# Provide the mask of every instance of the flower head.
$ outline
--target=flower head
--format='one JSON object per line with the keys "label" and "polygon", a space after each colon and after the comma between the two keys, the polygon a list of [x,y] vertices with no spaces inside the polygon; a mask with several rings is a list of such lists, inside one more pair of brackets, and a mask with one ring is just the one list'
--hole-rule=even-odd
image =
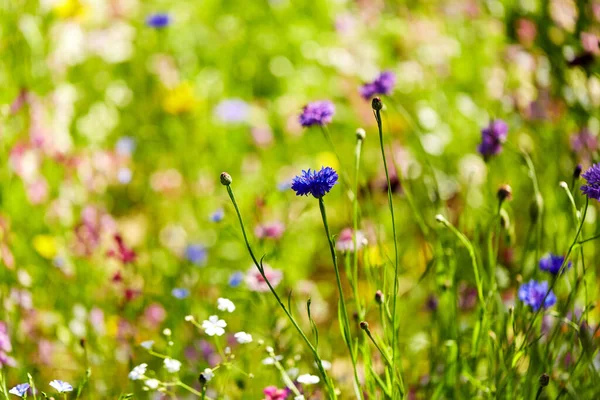
{"label": "flower head", "polygon": [[160,384],[160,381],[156,379],[147,379],[144,383],[147,388],[154,390],[158,388]]}
{"label": "flower head", "polygon": [[213,222],[220,222],[223,220],[224,216],[224,210],[222,209],[217,209],[210,215],[209,219]]}
{"label": "flower head", "polygon": [[253,340],[252,335],[248,333],[244,332],[238,332],[233,335],[238,343],[243,344],[251,343]]}
{"label": "flower head", "polygon": [[170,358],[165,358],[163,363],[166,370],[171,373],[175,373],[179,371],[181,367],[181,362],[177,360]]}
{"label": "flower head", "polygon": [[[248,287],[251,291],[262,292],[267,292],[270,290],[268,285],[263,277],[260,273],[256,268],[252,267],[247,273],[245,278],[245,282]],[[271,284],[273,288],[277,287],[283,278],[283,273],[279,270],[273,269],[267,264],[263,264],[264,270],[263,270],[266,277]]]}
{"label": "flower head", "polygon": [[299,376],[298,375],[297,381],[302,384],[307,385],[315,384],[319,383],[320,379],[319,377],[314,375],[308,374],[304,374]]}
{"label": "flower head", "polygon": [[[344,228],[341,232],[336,243],[336,249],[343,252],[354,252],[354,239],[356,242],[356,246],[358,250],[359,250],[368,244],[368,242],[364,234],[358,229],[355,236],[352,228]],[[357,238],[355,240],[354,236]]]}
{"label": "flower head", "polygon": [[[564,262],[565,257],[557,255],[551,253],[540,259],[539,266],[541,270],[549,272],[553,274],[557,274],[561,268]],[[569,262],[565,268],[570,268],[572,264],[569,260]]]}
{"label": "flower head", "polygon": [[133,368],[131,372],[130,372],[128,376],[130,380],[138,380],[142,378],[145,374],[148,366],[145,362]]}
{"label": "flower head", "polygon": [[375,80],[369,83],[364,84],[360,89],[360,94],[365,100],[369,100],[371,98],[376,95],[387,95],[391,93],[395,85],[396,81],[396,77],[394,73],[390,71],[384,71],[379,74]]}
{"label": "flower head", "polygon": [[217,302],[218,302],[217,308],[221,311],[233,312],[236,308],[234,303],[230,300],[226,298],[218,298]]}
{"label": "flower head", "polygon": [[200,266],[204,265],[207,259],[207,253],[206,249],[203,245],[197,244],[189,244],[185,250],[185,258],[192,263],[196,265]]}
{"label": "flower head", "polygon": [[56,389],[59,393],[64,393],[73,391],[73,389],[72,385],[68,383],[61,380],[54,380],[50,382],[50,386],[51,386]]}
{"label": "flower head", "polygon": [[240,99],[234,98],[232,99],[227,99],[220,102],[215,109],[215,114],[218,120],[224,123],[232,124],[245,122],[249,118],[251,109],[249,104]]}
{"label": "flower head", "polygon": [[518,294],[519,299],[536,311],[541,307],[548,308],[552,306],[556,303],[557,299],[555,295],[552,291],[549,291],[549,286],[547,281],[539,282],[531,280],[528,282],[523,284],[519,287]]}
{"label": "flower head", "polygon": [[265,399],[263,400],[286,400],[290,394],[290,390],[288,388],[280,389],[275,386],[269,386],[264,388],[263,393],[265,395]]}
{"label": "flower head", "polygon": [[256,236],[261,239],[267,238],[276,240],[281,238],[285,230],[285,226],[282,222],[276,221],[275,222],[271,222],[260,225],[256,227],[255,232]]}
{"label": "flower head", "polygon": [[30,387],[29,383],[23,383],[15,386],[9,390],[9,393],[20,397],[24,397],[26,394]]}
{"label": "flower head", "polygon": [[335,112],[335,107],[333,103],[324,99],[323,101],[317,101],[309,103],[305,105],[302,112],[299,117],[300,124],[304,127],[309,127],[315,125],[323,126],[330,123]]}
{"label": "flower head", "polygon": [[203,321],[202,326],[205,332],[209,336],[222,336],[225,332],[224,328],[228,325],[226,322],[215,315],[211,315],[208,320]]}
{"label": "flower head", "polygon": [[147,17],[146,21],[146,25],[150,27],[156,28],[158,29],[166,27],[170,24],[171,20],[170,16],[168,14],[164,13],[155,13]]}
{"label": "flower head", "polygon": [[291,189],[295,191],[297,196],[312,194],[316,198],[321,198],[331,190],[338,180],[338,175],[336,171],[330,167],[322,167],[319,171],[308,169],[307,171],[303,170],[301,175],[295,177],[293,180]]}
{"label": "flower head", "polygon": [[174,288],[172,291],[172,296],[178,299],[184,299],[188,297],[190,293],[188,289],[184,288]]}
{"label": "flower head", "polygon": [[587,170],[581,175],[586,181],[586,184],[582,185],[580,189],[584,194],[590,198],[600,201],[600,164],[594,164]]}
{"label": "flower head", "polygon": [[208,368],[207,368],[200,374],[200,378],[205,382],[206,382],[210,381],[214,376],[214,373],[212,369]]}
{"label": "flower head", "polygon": [[508,130],[507,124],[503,120],[497,119],[499,120],[492,120],[488,126],[481,131],[482,141],[477,150],[485,157],[495,155],[500,153],[502,149],[502,144],[506,141]]}

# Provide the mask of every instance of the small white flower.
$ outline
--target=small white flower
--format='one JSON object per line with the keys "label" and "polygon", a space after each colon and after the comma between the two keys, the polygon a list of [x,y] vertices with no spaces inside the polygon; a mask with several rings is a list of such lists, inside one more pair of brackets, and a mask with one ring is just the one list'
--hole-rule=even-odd
{"label": "small white flower", "polygon": [[321,379],[317,376],[309,374],[304,374],[299,376],[298,375],[297,381],[302,384],[306,385],[310,385],[319,383]]}
{"label": "small white flower", "polygon": [[160,383],[161,382],[156,379],[149,379],[145,381],[146,388],[147,387],[153,390],[157,389]]}
{"label": "small white flower", "polygon": [[171,373],[175,373],[179,371],[181,367],[181,362],[177,360],[169,358],[165,358],[167,359],[164,359],[164,366],[167,370],[167,371]]}
{"label": "small white flower", "polygon": [[239,332],[233,335],[238,343],[243,344],[251,343],[253,339],[251,334],[249,334],[245,332]]}
{"label": "small white flower", "polygon": [[165,336],[169,336],[173,333],[172,332],[169,328],[165,328],[163,331],[163,333]]}
{"label": "small white flower", "polygon": [[212,369],[208,368],[206,368],[201,374],[201,376],[204,380],[206,382],[210,381],[214,376]]}
{"label": "small white flower", "polygon": [[188,316],[184,316],[186,317],[184,318],[186,322],[190,322],[194,320],[194,317],[191,315],[186,315]]}
{"label": "small white flower", "polygon": [[224,328],[227,326],[226,322],[215,315],[211,315],[208,320],[203,321],[202,327],[207,335],[212,336],[222,336],[225,332]]}
{"label": "small white flower", "polygon": [[330,370],[332,366],[331,362],[325,360],[321,360],[321,362],[323,369],[328,370]]}
{"label": "small white flower", "polygon": [[73,391],[73,387],[67,382],[65,382],[61,380],[54,380],[50,382],[50,386],[51,386],[56,389],[59,393],[64,393]]}
{"label": "small white flower", "polygon": [[140,346],[148,350],[151,350],[154,344],[154,341],[152,340],[148,340],[143,342],[142,343],[141,341]]}
{"label": "small white flower", "polygon": [[218,304],[217,308],[221,311],[226,311],[230,313],[234,311],[236,307],[232,301],[226,298],[218,298]]}
{"label": "small white flower", "polygon": [[265,365],[271,365],[275,364],[276,361],[281,361],[283,358],[283,356],[279,355],[274,356],[276,357],[268,357],[263,360],[262,359],[262,364]]}
{"label": "small white flower", "polygon": [[147,368],[147,364],[143,363],[133,368],[133,369],[129,374],[129,379],[132,380],[138,380],[142,378],[142,377],[146,372]]}

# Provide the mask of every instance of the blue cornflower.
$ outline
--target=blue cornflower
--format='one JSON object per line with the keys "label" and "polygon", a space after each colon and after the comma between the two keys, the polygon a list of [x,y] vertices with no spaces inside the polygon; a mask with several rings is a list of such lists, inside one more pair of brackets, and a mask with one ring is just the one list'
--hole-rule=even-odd
{"label": "blue cornflower", "polygon": [[224,210],[222,209],[217,209],[210,215],[209,219],[213,222],[220,222],[223,220],[224,216]]}
{"label": "blue cornflower", "polygon": [[185,250],[185,255],[186,259],[194,264],[201,266],[205,264],[208,256],[206,248],[202,245],[198,244],[189,244]]}
{"label": "blue cornflower", "polygon": [[188,297],[190,293],[188,289],[184,288],[174,288],[171,293],[172,293],[172,296],[178,299],[184,299]]}
{"label": "blue cornflower", "polygon": [[309,127],[315,125],[326,125],[332,121],[332,118],[335,112],[335,107],[332,102],[326,100],[322,101],[317,101],[309,103],[304,107],[302,112],[299,117],[299,122],[304,127]]}
{"label": "blue cornflower", "polygon": [[235,271],[229,278],[229,283],[228,281],[229,286],[234,287],[236,287],[240,285],[243,281],[245,276],[243,272],[239,271]]}
{"label": "blue cornflower", "polygon": [[486,157],[486,158],[500,153],[502,149],[502,144],[506,141],[508,130],[508,126],[503,120],[497,119],[490,122],[488,126],[481,131],[482,141],[478,148],[479,153]]}
{"label": "blue cornflower", "polygon": [[[549,272],[553,274],[557,274],[561,267],[564,262],[564,256],[560,256],[551,253],[540,259],[539,266],[541,270]],[[565,268],[571,268],[572,263],[569,261]]]}
{"label": "blue cornflower", "polygon": [[587,196],[590,198],[600,201],[600,164],[594,164],[587,170],[581,175],[586,181],[586,184],[581,186],[580,190]]}
{"label": "blue cornflower", "polygon": [[149,16],[148,16],[146,20],[146,24],[147,26],[160,29],[166,27],[170,24],[171,20],[170,16],[168,14],[164,13],[156,13]]}
{"label": "blue cornflower", "polygon": [[9,390],[9,393],[20,397],[24,397],[29,389],[30,387],[29,383],[23,383],[17,385]]}
{"label": "blue cornflower", "polygon": [[54,380],[50,382],[50,385],[60,393],[64,393],[73,391],[73,389],[72,385],[68,383],[61,380]]}
{"label": "blue cornflower", "polygon": [[[556,303],[557,299],[555,295],[551,290],[548,294],[549,285],[547,281],[539,282],[531,280],[528,282],[523,284],[519,287],[518,294],[519,299],[536,311],[541,307],[548,308],[552,306]],[[545,302],[544,298],[548,292]]]}
{"label": "blue cornflower", "polygon": [[303,170],[301,175],[294,177],[291,188],[295,191],[297,196],[312,194],[316,198],[321,198],[330,191],[337,182],[338,178],[338,175],[336,171],[330,167],[322,167],[320,171],[308,169],[308,171]]}
{"label": "blue cornflower", "polygon": [[365,84],[361,87],[360,92],[361,96],[366,100],[370,99],[376,95],[387,95],[391,93],[395,85],[396,81],[396,77],[394,73],[390,71],[383,71],[374,81]]}

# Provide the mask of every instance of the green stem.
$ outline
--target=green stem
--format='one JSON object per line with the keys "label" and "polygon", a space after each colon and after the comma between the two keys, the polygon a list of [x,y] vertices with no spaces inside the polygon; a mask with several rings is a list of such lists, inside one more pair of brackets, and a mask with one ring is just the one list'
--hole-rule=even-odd
{"label": "green stem", "polygon": [[[388,203],[390,211],[395,254],[394,271],[394,282],[392,306],[392,359],[393,379],[395,382],[397,376],[395,372],[396,362],[397,332],[398,332],[397,317],[398,277],[399,255],[398,250],[396,229],[393,204],[392,193],[389,175],[383,139],[382,121],[381,118],[380,110],[375,110],[374,113],[378,128],[379,138],[387,185]],[[400,397],[404,397],[404,387],[402,373],[398,373],[399,384],[402,392]]]}
{"label": "green stem", "polygon": [[320,373],[327,387],[330,399],[337,399],[336,392],[333,383],[327,374],[324,368],[320,357],[316,349],[305,334],[281,300],[279,296],[264,273],[264,270],[261,263],[256,258],[249,243],[241,214],[230,185],[226,185],[227,191],[237,214],[240,225],[245,243],[253,262],[261,275],[267,284],[270,290],[277,302],[288,318],[296,330],[300,335],[312,353]]}
{"label": "green stem", "polygon": [[[353,367],[354,379],[357,386],[360,386],[356,364],[356,358],[352,346],[352,339],[351,332],[347,310],[345,299],[343,291],[335,247],[331,234],[330,234],[323,197],[319,197],[319,206],[325,231],[328,241],[336,277],[337,286],[340,298],[339,301],[341,306],[341,310],[343,322],[343,335],[349,352]],[[358,398],[363,399],[358,390]]]}

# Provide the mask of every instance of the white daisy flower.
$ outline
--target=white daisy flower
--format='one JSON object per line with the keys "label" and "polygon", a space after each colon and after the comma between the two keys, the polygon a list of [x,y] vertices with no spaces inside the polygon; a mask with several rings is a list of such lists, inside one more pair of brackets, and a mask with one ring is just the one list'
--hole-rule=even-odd
{"label": "white daisy flower", "polygon": [[203,320],[202,327],[207,335],[212,336],[222,336],[225,332],[224,328],[228,325],[226,322],[215,315],[211,315],[208,320]]}

